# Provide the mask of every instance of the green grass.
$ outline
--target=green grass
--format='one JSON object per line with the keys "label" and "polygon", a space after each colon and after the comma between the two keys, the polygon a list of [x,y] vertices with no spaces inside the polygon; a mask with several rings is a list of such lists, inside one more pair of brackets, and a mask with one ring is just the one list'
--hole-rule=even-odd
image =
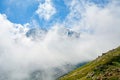
{"label": "green grass", "polygon": [[120,47],[117,48],[112,50],[111,50],[106,53],[104,53],[100,58],[100,56],[96,59],[79,68],[78,68],[75,70],[70,72],[66,75],[58,79],[59,80],[95,80],[99,79],[106,80],[120,80],[120,73],[119,75],[120,71],[119,73],[120,67]]}

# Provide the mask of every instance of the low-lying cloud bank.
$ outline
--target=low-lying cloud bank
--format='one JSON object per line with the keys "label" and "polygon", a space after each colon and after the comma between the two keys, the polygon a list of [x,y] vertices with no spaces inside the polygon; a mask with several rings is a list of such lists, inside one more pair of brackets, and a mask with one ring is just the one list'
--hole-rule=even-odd
{"label": "low-lying cloud bank", "polygon": [[[32,29],[28,27],[32,24],[28,23],[24,24],[26,25],[17,24],[13,23],[8,20],[6,15],[2,14],[0,14],[0,80],[53,80],[58,76],[65,73],[69,69],[71,68],[70,65],[75,65],[75,64],[94,59],[95,58],[103,52],[116,47],[120,45],[120,9],[120,1],[116,0],[112,1],[105,6],[104,8],[88,2],[86,4],[83,0],[83,2],[76,1],[78,0],[74,0],[70,2],[66,1],[66,5],[68,5],[70,9],[70,12],[63,23],[56,22],[49,30],[45,30],[37,28],[33,29],[33,31],[29,32]],[[34,24],[34,26],[39,26],[36,24]],[[81,7],[80,9],[81,5],[83,5],[82,8]]]}

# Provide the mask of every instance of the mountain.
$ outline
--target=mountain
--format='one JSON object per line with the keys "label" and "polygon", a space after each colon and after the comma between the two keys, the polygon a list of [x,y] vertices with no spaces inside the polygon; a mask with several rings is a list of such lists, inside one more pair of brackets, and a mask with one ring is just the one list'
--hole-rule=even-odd
{"label": "mountain", "polygon": [[78,30],[78,32],[67,28],[63,28],[59,30],[58,33],[59,34],[62,36],[65,36],[69,38],[80,38],[80,32]]}
{"label": "mountain", "polygon": [[28,32],[26,32],[26,36],[34,40],[39,39],[43,39],[47,33],[47,30],[45,29],[35,28],[31,28],[33,29],[28,30]]}
{"label": "mountain", "polygon": [[103,53],[102,56],[97,56],[99,57],[94,60],[81,67],[74,70],[70,72],[66,75],[58,79],[59,80],[120,80],[120,47],[117,48],[112,50],[111,50],[106,53]]}
{"label": "mountain", "polygon": [[[43,40],[49,31],[50,30],[39,28],[32,28],[28,30],[25,35],[27,36],[25,37],[31,38],[33,40],[40,40],[38,39]],[[58,29],[57,33],[55,33],[62,37],[67,38],[80,38],[80,32],[77,32],[70,29],[65,28],[62,28]]]}

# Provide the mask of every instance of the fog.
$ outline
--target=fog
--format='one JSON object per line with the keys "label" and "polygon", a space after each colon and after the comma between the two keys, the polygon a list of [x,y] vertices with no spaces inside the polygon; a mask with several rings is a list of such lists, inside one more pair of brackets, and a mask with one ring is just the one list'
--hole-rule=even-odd
{"label": "fog", "polygon": [[[116,0],[112,1],[103,8],[103,7],[96,6],[98,5],[82,2],[80,2],[77,0],[70,1],[72,2],[65,1],[66,5],[69,7],[70,11],[63,23],[56,22],[52,25],[50,29],[46,30],[39,28],[40,27],[37,23],[37,22],[33,20],[32,23],[20,24],[13,23],[6,18],[8,17],[4,14],[0,14],[0,80],[54,80],[58,77],[71,70],[75,67],[74,65],[88,61],[95,59],[97,56],[102,54],[102,53],[114,48],[120,45],[120,9],[120,1]],[[26,34],[32,29],[34,29],[33,34],[32,32],[28,34],[30,36],[26,36]],[[73,19],[74,17],[78,18],[77,20]],[[46,18],[49,19],[51,14]],[[29,26],[33,26],[32,28]],[[40,8],[42,7],[37,7]]]}

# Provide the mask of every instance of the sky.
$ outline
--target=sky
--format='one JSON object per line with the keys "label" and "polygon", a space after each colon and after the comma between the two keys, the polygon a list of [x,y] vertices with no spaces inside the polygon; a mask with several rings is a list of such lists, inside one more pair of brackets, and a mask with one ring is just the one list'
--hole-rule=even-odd
{"label": "sky", "polygon": [[[57,21],[63,22],[64,20],[70,12],[69,6],[67,6],[65,1],[63,0],[51,0],[53,1],[49,0],[23,0],[25,1],[21,0],[1,0],[0,3],[0,11],[2,14],[6,14],[8,19],[9,20],[14,23],[23,24],[33,22],[31,21],[35,20],[39,23],[40,27],[44,27],[44,28],[52,26],[49,24],[51,24]],[[105,6],[110,1],[108,0],[85,0],[85,2],[90,2],[92,5],[92,3],[97,5],[101,7]],[[81,4],[81,8],[83,7],[82,4],[83,6],[82,0],[78,0],[78,2],[82,2],[79,4]],[[68,1],[71,2],[71,1],[72,0]]]}
{"label": "sky", "polygon": [[36,77],[39,80],[54,80],[56,79],[55,75],[61,72],[60,76],[73,68],[69,67],[68,69],[68,65],[74,65],[95,59],[103,53],[109,50],[120,46],[120,1],[118,0],[0,0],[0,80],[35,80]]}

